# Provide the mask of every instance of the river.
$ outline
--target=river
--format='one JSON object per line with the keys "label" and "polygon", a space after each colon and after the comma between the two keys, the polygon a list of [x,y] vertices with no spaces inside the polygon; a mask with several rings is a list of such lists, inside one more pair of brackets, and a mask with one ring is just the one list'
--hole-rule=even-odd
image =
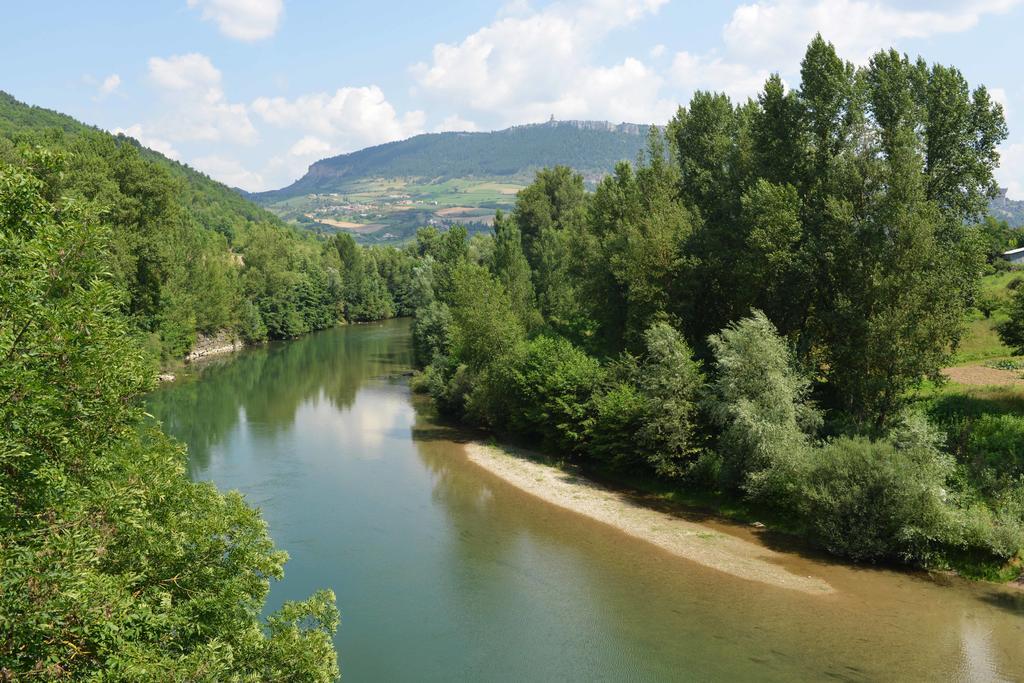
{"label": "river", "polygon": [[[271,586],[268,610],[326,587],[335,590],[342,619],[336,640],[344,679],[354,681],[549,680],[779,680],[1024,680],[1024,592],[1012,588],[839,564],[812,555],[787,554],[788,569],[825,578],[837,590],[831,596],[810,595],[738,579],[673,556],[601,524],[533,498],[468,461],[456,433],[432,420],[428,402],[411,395],[404,376],[412,361],[407,320],[341,327],[286,343],[272,344],[192,367],[148,398],[148,410],[190,448],[190,476],[243,492],[250,503],[260,507],[277,544],[291,555],[284,580]],[[756,539],[747,528],[716,522],[715,530]]]}

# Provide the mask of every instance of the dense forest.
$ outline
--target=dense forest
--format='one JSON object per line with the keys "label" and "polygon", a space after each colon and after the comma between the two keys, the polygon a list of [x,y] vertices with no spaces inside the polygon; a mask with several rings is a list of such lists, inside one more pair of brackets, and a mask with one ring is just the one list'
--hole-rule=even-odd
{"label": "dense forest", "polygon": [[978,280],[1013,232],[997,221],[981,222],[995,187],[996,148],[1006,135],[1003,112],[983,86],[972,90],[958,70],[885,50],[856,68],[818,36],[806,49],[799,86],[789,90],[773,75],[755,100],[735,104],[725,95],[699,91],[663,129],[651,129],[646,153],[636,165],[622,163],[589,194],[580,175],[564,166],[545,170],[519,196],[513,212],[496,220],[493,246],[478,259],[454,242],[422,266],[413,341],[423,372],[415,381],[446,414],[545,450],[572,463],[653,481],[699,497],[738,500],[834,553],[858,560],[884,560],[981,572],[1015,565],[1024,546],[1024,417],[1018,414],[980,415],[969,401],[925,401],[919,390],[939,382],[979,299]]}

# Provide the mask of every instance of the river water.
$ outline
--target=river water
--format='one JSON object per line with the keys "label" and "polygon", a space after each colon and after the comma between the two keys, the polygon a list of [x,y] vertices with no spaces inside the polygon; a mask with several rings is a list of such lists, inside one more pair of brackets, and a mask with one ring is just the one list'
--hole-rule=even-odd
{"label": "river water", "polygon": [[[432,421],[428,403],[411,395],[403,375],[411,361],[409,323],[394,322],[338,328],[290,342],[250,350],[187,370],[178,381],[151,394],[147,408],[190,448],[190,475],[225,489],[237,489],[261,509],[276,543],[291,554],[284,580],[271,587],[268,610],[324,587],[335,590],[342,619],[336,640],[344,679],[352,681],[743,680],[1024,680],[1024,590],[837,564],[814,556],[788,555],[785,564],[792,570],[824,578],[837,589],[834,595],[814,596],[737,579],[672,556],[613,529],[533,498],[467,461],[456,433]],[[716,530],[754,539],[750,529],[714,522]]]}

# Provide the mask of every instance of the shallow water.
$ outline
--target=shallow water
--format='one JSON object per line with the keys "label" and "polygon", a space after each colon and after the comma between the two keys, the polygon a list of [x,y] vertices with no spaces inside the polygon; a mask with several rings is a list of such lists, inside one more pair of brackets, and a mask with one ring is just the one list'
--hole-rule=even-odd
{"label": "shallow water", "polygon": [[[336,640],[345,680],[841,680],[1024,680],[1024,590],[841,565],[793,553],[784,562],[789,569],[824,578],[838,590],[831,596],[812,596],[737,579],[675,557],[615,530],[537,500],[468,462],[455,434],[432,421],[428,404],[411,396],[403,376],[411,360],[408,322],[396,321],[374,325],[343,327],[196,366],[149,397],[149,410],[190,447],[190,475],[242,493],[262,510],[276,543],[291,554],[284,580],[272,586],[268,609],[327,586],[336,592],[343,621]],[[754,539],[749,529],[717,522],[716,529]]]}

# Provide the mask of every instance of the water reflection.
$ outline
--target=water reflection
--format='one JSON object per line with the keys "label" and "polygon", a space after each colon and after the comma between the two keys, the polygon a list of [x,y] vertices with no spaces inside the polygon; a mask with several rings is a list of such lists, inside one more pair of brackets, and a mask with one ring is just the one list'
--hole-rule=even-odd
{"label": "water reflection", "polygon": [[[192,475],[209,467],[210,448],[223,440],[242,420],[272,434],[292,427],[300,406],[307,402],[327,401],[335,414],[346,415],[361,387],[369,380],[407,370],[412,362],[407,320],[357,326],[354,330],[330,330],[284,343],[276,343],[247,350],[237,355],[220,357],[189,367],[174,385],[151,395],[147,402],[148,409],[164,426],[168,432],[189,445]],[[355,428],[345,436],[360,433],[360,425],[348,425]],[[324,425],[329,422],[329,412],[323,411]],[[372,421],[374,416],[361,415],[360,419]]]}

